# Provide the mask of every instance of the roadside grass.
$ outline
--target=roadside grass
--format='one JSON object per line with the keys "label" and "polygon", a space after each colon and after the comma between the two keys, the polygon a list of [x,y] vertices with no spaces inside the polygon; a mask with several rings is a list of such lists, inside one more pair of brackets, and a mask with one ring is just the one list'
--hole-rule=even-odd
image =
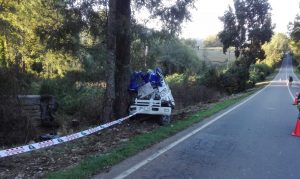
{"label": "roadside grass", "polygon": [[206,108],[181,120],[176,121],[167,126],[163,126],[156,129],[148,133],[141,134],[136,136],[132,138],[128,141],[123,143],[117,148],[108,153],[94,156],[90,156],[81,162],[76,166],[72,168],[56,172],[50,173],[45,177],[50,179],[63,178],[87,178],[96,173],[104,170],[111,166],[116,164],[125,159],[136,154],[141,151],[189,127],[196,123],[200,122],[204,119],[239,102],[243,99],[256,92],[258,88],[257,89],[242,95],[234,97],[217,103],[208,108]]}

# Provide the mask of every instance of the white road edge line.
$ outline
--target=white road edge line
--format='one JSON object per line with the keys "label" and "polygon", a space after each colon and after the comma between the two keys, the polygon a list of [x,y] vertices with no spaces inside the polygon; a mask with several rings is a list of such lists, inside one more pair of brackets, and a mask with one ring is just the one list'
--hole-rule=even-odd
{"label": "white road edge line", "polygon": [[291,91],[289,86],[288,85],[288,90],[292,99],[293,101],[294,99],[294,97]]}
{"label": "white road edge line", "polygon": [[134,172],[143,166],[152,161],[164,153],[171,149],[177,145],[195,134],[204,129],[218,120],[229,113],[236,109],[244,104],[249,101],[260,93],[268,87],[269,87],[271,83],[265,87],[251,96],[249,98],[235,106],[218,116],[213,119],[202,126],[194,130],[190,133],[184,136],[178,140],[159,150],[149,157],[145,159],[139,163],[135,165],[129,169],[123,172],[114,179],[122,179],[126,177]]}

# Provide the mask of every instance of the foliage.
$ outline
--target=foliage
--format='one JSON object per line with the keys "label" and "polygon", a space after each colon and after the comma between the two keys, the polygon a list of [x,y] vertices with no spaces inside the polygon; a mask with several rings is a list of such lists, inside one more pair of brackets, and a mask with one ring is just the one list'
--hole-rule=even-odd
{"label": "foliage", "polygon": [[218,98],[220,94],[217,90],[214,89],[215,86],[211,86],[207,87],[206,85],[202,83],[201,79],[198,75],[194,74],[195,75],[190,75],[186,73],[185,74],[181,74],[175,73],[176,74],[169,75],[165,78],[169,85],[172,90],[172,95],[173,95],[176,102],[176,108],[180,109],[187,106],[197,104],[201,102],[205,102],[216,101]]}
{"label": "foliage", "polygon": [[220,18],[224,25],[224,29],[218,34],[219,38],[223,45],[223,53],[226,53],[227,49],[231,46],[235,47],[236,48],[235,52],[235,56],[239,56],[239,46],[238,39],[237,39],[239,36],[236,25],[237,24],[235,15],[231,7],[229,5],[229,8],[226,12],[225,10],[224,16]]}
{"label": "foliage", "polygon": [[0,30],[0,36],[6,56],[5,60],[7,65],[13,65],[24,68],[23,70],[30,68],[29,63],[33,62],[37,58],[44,53],[45,49],[41,43],[39,38],[36,34],[36,29],[41,27],[48,26],[53,28],[57,28],[61,22],[61,19],[58,13],[53,8],[54,5],[52,1],[47,1],[47,2],[40,0],[35,1],[31,0],[29,1],[7,1],[2,3],[1,6],[0,22],[2,22],[3,29]]}
{"label": "foliage", "polygon": [[157,65],[161,66],[163,70],[166,74],[181,73],[188,72],[196,72],[199,70],[200,66],[199,61],[200,61],[197,55],[195,50],[188,46],[182,43],[181,41],[174,39],[161,44],[159,49],[157,49],[158,51],[159,56],[157,56]]}
{"label": "foliage", "polygon": [[173,73],[175,74],[170,75],[165,77],[165,79],[169,85],[179,85],[181,84],[186,80],[186,76],[183,74]]}
{"label": "foliage", "polygon": [[217,87],[219,82],[218,83],[219,77],[219,73],[217,69],[213,67],[211,68],[209,68],[204,74],[201,79],[201,81],[205,86],[210,87]]}
{"label": "foliage", "polygon": [[193,7],[194,1],[195,0],[180,0],[168,2],[167,0],[151,0],[147,1],[143,0],[135,0],[133,5],[136,10],[143,9],[141,8],[146,7],[142,10],[148,10],[151,15],[150,14],[150,19],[159,19],[162,23],[162,31],[165,31],[173,35],[181,31],[181,25],[185,20],[189,20],[190,18],[190,12],[188,8]]}
{"label": "foliage", "polygon": [[181,40],[171,37],[159,32],[144,28],[138,27],[136,25],[134,33],[134,39],[132,42],[131,50],[132,54],[131,65],[134,70],[145,70],[150,68],[154,68],[158,66],[162,67],[163,71],[167,74],[179,73],[190,72],[198,72],[202,65],[195,50],[192,46],[195,42],[185,40]]}
{"label": "foliage", "polygon": [[261,81],[265,80],[266,77],[271,73],[271,69],[268,65],[264,64],[252,64],[250,67],[250,68],[249,72],[250,76],[249,80],[254,84]]}
{"label": "foliage", "polygon": [[103,88],[101,83],[86,83],[77,81],[73,81],[69,79],[62,79],[60,80],[44,80],[41,86],[39,93],[42,94],[48,94],[55,95],[58,101],[59,105],[59,110],[69,115],[76,115],[82,118],[87,122],[95,122],[100,115],[102,103],[104,102],[100,99],[103,99],[104,88]]}
{"label": "foliage", "polygon": [[266,56],[266,58],[259,63],[263,63],[267,65],[272,68],[274,68],[281,60],[285,52],[287,52],[289,49],[288,45],[289,41],[287,36],[281,33],[278,33],[273,36],[270,42],[265,43],[262,47],[265,52]]}
{"label": "foliage", "polygon": [[218,82],[219,83],[218,87],[223,90],[230,94],[235,93],[237,93],[243,91],[249,87],[247,82],[249,77],[249,72],[247,66],[243,65],[242,65],[244,60],[245,62],[247,59],[247,57],[243,56],[241,56],[230,68],[222,72],[219,77]]}
{"label": "foliage", "polygon": [[249,59],[248,66],[255,62],[256,58],[264,58],[264,53],[261,48],[261,45],[270,40],[272,36],[273,32],[273,28],[271,21],[271,15],[270,11],[271,9],[270,5],[268,1],[256,0],[234,0],[235,13],[230,6],[229,8],[220,19],[224,24],[224,28],[218,35],[220,39],[223,44],[223,48],[224,54],[230,46],[235,47],[235,54],[237,58],[242,54],[246,55],[245,51],[250,51],[250,52],[254,58]]}
{"label": "foliage", "polygon": [[300,16],[298,13],[295,18],[293,23],[290,23],[289,26],[289,31],[291,38],[290,43],[289,41],[289,46],[292,52],[294,57],[293,59],[296,60],[296,63],[299,63],[300,57]]}
{"label": "foliage", "polygon": [[264,59],[265,55],[262,45],[263,44],[271,39],[273,32],[273,26],[271,20],[270,5],[268,1],[256,0],[234,0],[234,12],[229,5],[229,8],[220,19],[224,23],[224,28],[218,35],[223,45],[223,52],[226,53],[229,47],[233,46],[235,49],[235,56],[240,57],[230,69],[220,74],[220,87],[231,93],[242,91],[254,84],[252,80],[248,81],[249,77],[249,69],[250,65],[255,63],[259,59]]}
{"label": "foliage", "polygon": [[222,42],[221,44],[219,37],[216,35],[211,35],[207,37],[206,36],[206,40],[205,38],[203,42],[204,46],[205,47],[220,47],[222,46]]}
{"label": "foliage", "polygon": [[[60,0],[30,0],[28,1],[6,1],[1,4],[0,24],[2,25],[0,31],[0,59],[2,66],[17,66],[24,71],[43,77],[52,78],[63,77],[69,71],[79,70],[86,67],[85,62],[88,56],[92,56],[98,62],[102,57],[104,52],[99,44],[103,39],[104,26],[106,21],[106,17],[104,11],[100,8],[99,13],[94,10],[95,5],[101,6],[102,0],[96,0],[91,2],[87,1],[83,1],[76,5],[74,1],[70,0],[66,1]],[[98,65],[93,66],[98,68]]]}
{"label": "foliage", "polygon": [[194,49],[199,48],[197,40],[189,38],[190,39],[181,39],[181,40],[185,45],[189,46]]}
{"label": "foliage", "polygon": [[298,42],[300,39],[300,15],[298,14],[297,14],[294,20],[294,22],[289,24],[289,29],[290,35],[292,40]]}
{"label": "foliage", "polygon": [[157,57],[161,54],[159,53],[161,46],[161,44],[167,41],[167,39],[171,37],[159,31],[158,31],[144,27],[138,24],[132,24],[132,33],[131,54],[131,63],[132,69],[137,70],[145,70],[148,68],[152,68],[156,67],[157,63],[156,65]]}

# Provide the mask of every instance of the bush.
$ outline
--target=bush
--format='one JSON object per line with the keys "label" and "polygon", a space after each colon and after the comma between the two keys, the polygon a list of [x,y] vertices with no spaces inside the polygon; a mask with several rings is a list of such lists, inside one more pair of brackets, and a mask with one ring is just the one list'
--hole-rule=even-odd
{"label": "bush", "polygon": [[250,66],[249,73],[249,80],[254,84],[261,81],[265,80],[266,76],[268,76],[271,72],[271,68],[269,67],[265,64],[254,64]]}
{"label": "bush", "polygon": [[174,75],[167,76],[166,79],[172,91],[172,94],[175,100],[176,104],[176,108],[179,109],[188,106],[197,104],[201,102],[208,102],[215,101],[219,97],[219,93],[216,90],[209,88],[202,84],[200,84],[200,80],[198,76],[192,75],[189,76],[185,74],[172,74]]}
{"label": "bush", "polygon": [[219,82],[218,81],[219,76],[218,72],[216,68],[211,68],[206,72],[205,72],[203,76],[202,76],[200,80],[205,86],[210,87],[217,87]]}
{"label": "bush", "polygon": [[182,83],[186,80],[186,76],[183,74],[174,73],[174,74],[166,76],[165,80],[166,80],[169,85],[175,85],[184,84]]}
{"label": "bush", "polygon": [[249,78],[249,73],[247,68],[241,65],[237,65],[235,64],[228,70],[220,74],[219,79],[219,89],[221,89],[230,94],[235,93],[237,93],[243,91],[248,88],[248,84],[247,82]]}
{"label": "bush", "polygon": [[57,94],[59,90],[58,91],[59,87],[59,83],[58,85],[57,81],[53,80],[46,80],[42,81],[42,82],[39,92],[40,95],[55,94]]}
{"label": "bush", "polygon": [[102,108],[104,89],[101,83],[92,83],[74,82],[73,84],[67,79],[63,79],[59,80],[47,80],[43,81],[42,86],[41,84],[40,94],[49,94],[55,96],[59,104],[59,111],[63,112],[69,115],[76,115],[81,118],[86,122],[94,122],[100,115]]}

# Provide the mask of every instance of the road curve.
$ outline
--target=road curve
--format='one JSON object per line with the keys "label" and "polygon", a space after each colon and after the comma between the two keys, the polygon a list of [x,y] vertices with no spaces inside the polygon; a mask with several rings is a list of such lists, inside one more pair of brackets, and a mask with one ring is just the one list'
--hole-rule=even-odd
{"label": "road curve", "polygon": [[[291,56],[287,55],[283,61],[279,72],[271,83],[261,91],[240,104],[228,110],[215,115],[208,119],[178,134],[127,160],[126,160],[115,166],[109,172],[100,174],[92,178],[130,178],[134,179],[141,178],[145,179],[162,178],[208,178],[217,179],[226,178],[230,179],[235,178],[268,178],[277,179],[300,178],[300,138],[291,136],[298,114],[298,110],[292,104],[292,95],[299,91],[300,89],[296,83],[290,87],[286,84],[288,76],[294,76],[294,81],[298,80],[293,71],[291,64]],[[192,136],[191,131],[197,130]],[[190,134],[191,136],[183,137]]]}

